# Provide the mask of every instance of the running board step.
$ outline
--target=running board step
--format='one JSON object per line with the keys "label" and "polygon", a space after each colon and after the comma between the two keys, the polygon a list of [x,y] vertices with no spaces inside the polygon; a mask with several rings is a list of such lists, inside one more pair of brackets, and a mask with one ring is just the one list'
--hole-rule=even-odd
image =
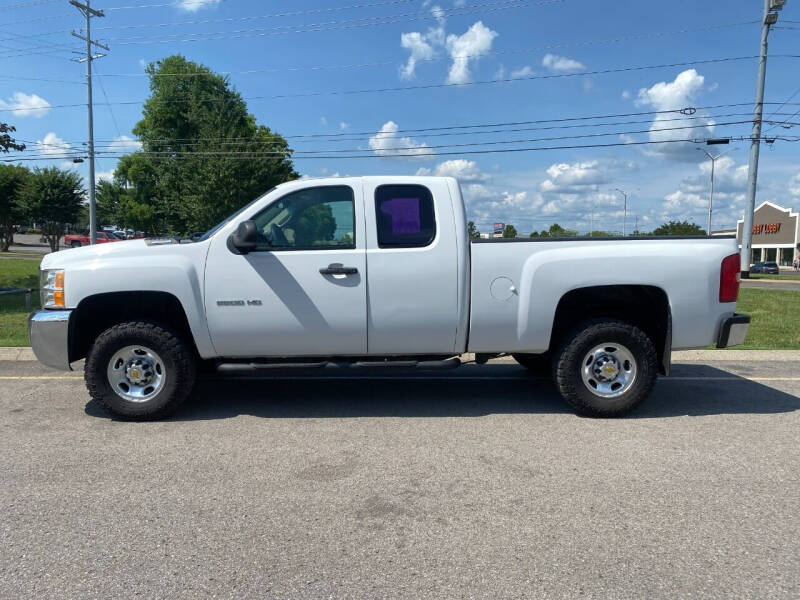
{"label": "running board step", "polygon": [[375,361],[337,362],[329,361],[302,363],[260,363],[256,362],[244,363],[235,362],[229,363],[220,363],[217,367],[217,371],[223,373],[230,373],[253,372],[268,370],[313,369],[353,369],[394,368],[406,368],[424,370],[444,370],[457,368],[461,365],[461,361],[458,357],[444,360],[418,361]]}

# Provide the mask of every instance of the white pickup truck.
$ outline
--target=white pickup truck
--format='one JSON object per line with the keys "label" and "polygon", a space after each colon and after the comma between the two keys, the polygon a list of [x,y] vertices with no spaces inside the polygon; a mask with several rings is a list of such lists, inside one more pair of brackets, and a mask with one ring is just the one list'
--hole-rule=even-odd
{"label": "white pickup truck", "polygon": [[638,405],[650,393],[658,373],[669,374],[671,349],[735,345],[743,342],[750,318],[735,313],[740,271],[736,241],[728,238],[494,239],[469,240],[461,192],[456,179],[437,177],[349,177],[292,181],[272,189],[192,243],[172,239],[137,240],[66,250],[45,256],[41,266],[42,308],[28,319],[31,344],[40,362],[63,370],[85,357],[85,380],[91,396],[115,417],[148,420],[169,415],[191,392],[199,366],[226,371],[303,367],[444,369],[461,365],[460,356],[473,352],[478,363],[509,353],[526,368],[550,368],[561,396],[581,414],[618,417]]}

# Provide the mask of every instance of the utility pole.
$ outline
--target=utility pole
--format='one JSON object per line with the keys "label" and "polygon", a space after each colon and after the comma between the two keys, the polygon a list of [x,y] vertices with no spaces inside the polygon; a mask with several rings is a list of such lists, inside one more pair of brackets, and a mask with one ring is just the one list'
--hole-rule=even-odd
{"label": "utility pole", "polygon": [[778,19],[777,11],[781,10],[788,0],[764,0],[764,7],[762,25],[758,74],[751,140],[751,147],[748,172],[747,201],[745,208],[740,259],[741,263],[741,278],[749,278],[749,268],[751,256],[752,234],[760,148],[763,112],[763,105],[768,46],[768,37],[771,25],[775,24]]}
{"label": "utility pole", "polygon": [[635,218],[635,235],[639,236],[638,223],[638,215],[636,215]]}
{"label": "utility pole", "polygon": [[96,203],[95,194],[95,160],[93,122],[92,74],[92,61],[104,57],[105,53],[97,53],[93,54],[92,49],[93,45],[105,50],[109,51],[108,47],[97,41],[92,40],[90,26],[92,17],[105,17],[102,11],[91,8],[89,0],[83,4],[75,0],[69,0],[70,4],[76,7],[85,17],[85,36],[72,31],[71,35],[86,42],[86,56],[74,60],[78,62],[86,62],[88,122],[89,193],[89,217],[90,243],[93,245],[97,243]]}
{"label": "utility pole", "polygon": [[627,209],[627,200],[628,194],[617,187],[615,190],[616,191],[623,195],[624,201],[624,206],[623,229],[623,237],[626,237],[626,231]]}
{"label": "utility pole", "polygon": [[[714,187],[715,165],[716,160],[736,149],[732,148],[716,155],[713,155],[703,148],[697,148],[701,151],[704,152],[711,162],[711,170],[710,191],[708,215],[707,226],[707,235],[711,236]],[[712,144],[711,139],[706,144]],[[722,142],[714,142],[717,143],[724,143]],[[749,267],[749,261],[748,263],[748,269]]]}

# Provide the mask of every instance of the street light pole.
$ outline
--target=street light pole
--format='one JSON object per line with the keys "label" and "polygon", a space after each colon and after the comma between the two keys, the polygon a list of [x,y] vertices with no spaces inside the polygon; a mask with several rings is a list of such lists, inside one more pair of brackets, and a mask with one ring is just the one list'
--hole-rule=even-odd
{"label": "street light pole", "polygon": [[768,46],[768,37],[770,26],[776,23],[778,16],[776,11],[780,11],[788,0],[764,0],[758,76],[751,137],[751,147],[748,171],[747,198],[744,217],[740,258],[741,262],[741,278],[749,278],[749,268],[751,256],[753,219],[754,214],[763,113],[763,105]]}
{"label": "street light pole", "polygon": [[722,157],[736,148],[732,148],[716,155],[713,155],[701,147],[697,149],[705,153],[711,162],[711,174],[710,191],[708,215],[707,228],[707,235],[711,236],[713,202],[714,186],[715,164],[716,160]]}
{"label": "street light pole", "polygon": [[624,205],[623,228],[623,237],[626,237],[626,231],[627,209],[627,200],[628,194],[620,189],[616,188],[615,190],[621,193],[624,199]]}

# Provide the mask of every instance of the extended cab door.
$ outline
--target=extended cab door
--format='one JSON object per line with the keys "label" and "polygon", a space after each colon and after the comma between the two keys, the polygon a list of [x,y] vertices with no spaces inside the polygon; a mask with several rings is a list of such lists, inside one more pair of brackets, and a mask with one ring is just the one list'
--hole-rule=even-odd
{"label": "extended cab door", "polygon": [[453,204],[446,180],[442,178],[406,178],[407,183],[386,184],[386,178],[368,178],[364,179],[364,195],[367,223],[368,313],[368,350],[372,355],[434,354],[455,352],[460,319],[465,308],[460,306],[459,289],[459,266],[465,270],[467,265],[460,265]]}
{"label": "extended cab door", "polygon": [[306,183],[278,197],[249,218],[255,221],[260,239],[256,250],[245,255],[237,255],[227,247],[227,236],[215,236],[207,260],[205,283],[206,310],[210,333],[218,356],[304,356],[365,355],[367,348],[366,317],[366,268],[363,197],[361,179],[343,179],[341,184],[313,186]]}

